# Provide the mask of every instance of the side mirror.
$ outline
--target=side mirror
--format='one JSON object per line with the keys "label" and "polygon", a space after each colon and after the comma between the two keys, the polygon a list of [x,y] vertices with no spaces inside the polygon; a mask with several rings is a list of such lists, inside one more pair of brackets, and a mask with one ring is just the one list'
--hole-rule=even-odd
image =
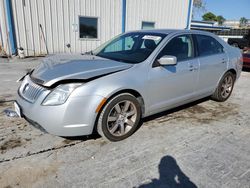
{"label": "side mirror", "polygon": [[174,56],[166,55],[157,60],[159,64],[163,66],[170,65],[176,65],[177,63],[177,58]]}

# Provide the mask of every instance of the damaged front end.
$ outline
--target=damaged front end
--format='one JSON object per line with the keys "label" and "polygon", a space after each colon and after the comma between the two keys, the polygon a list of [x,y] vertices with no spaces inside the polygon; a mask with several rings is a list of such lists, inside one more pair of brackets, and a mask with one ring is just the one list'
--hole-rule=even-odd
{"label": "damaged front end", "polygon": [[40,127],[50,134],[61,136],[67,136],[88,135],[92,133],[97,115],[96,109],[105,97],[97,94],[88,89],[92,84],[86,84],[94,80],[99,79],[105,76],[125,70],[133,66],[134,65],[114,61],[102,58],[85,56],[81,56],[82,59],[76,58],[74,60],[72,55],[71,58],[57,59],[57,61],[45,61],[37,68],[28,72],[23,78],[18,80],[22,82],[18,90],[18,95],[15,103],[16,109],[19,113],[21,117],[25,118],[29,122],[36,127]]}

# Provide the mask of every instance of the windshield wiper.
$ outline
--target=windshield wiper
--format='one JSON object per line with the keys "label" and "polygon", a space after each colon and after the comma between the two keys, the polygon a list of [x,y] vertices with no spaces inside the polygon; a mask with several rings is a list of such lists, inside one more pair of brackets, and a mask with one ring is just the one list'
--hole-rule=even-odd
{"label": "windshield wiper", "polygon": [[132,61],[120,59],[119,58],[115,58],[111,57],[112,58],[108,57],[103,57],[114,61],[116,61],[124,63],[134,63]]}
{"label": "windshield wiper", "polygon": [[120,62],[124,63],[135,64],[135,62],[130,60],[126,60],[118,58],[107,56],[103,55],[99,53],[100,54],[95,54],[95,56],[101,57],[107,59]]}

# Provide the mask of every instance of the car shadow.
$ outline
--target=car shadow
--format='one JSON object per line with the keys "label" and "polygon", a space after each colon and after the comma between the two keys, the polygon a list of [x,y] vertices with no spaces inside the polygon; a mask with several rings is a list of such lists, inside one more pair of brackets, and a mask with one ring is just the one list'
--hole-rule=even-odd
{"label": "car shadow", "polygon": [[199,104],[207,101],[210,100],[210,97],[205,97],[207,98],[203,98],[193,102],[182,105],[175,108],[170,109],[153,115],[143,118],[142,119],[139,124],[137,130],[143,125],[143,123],[154,120],[155,119],[159,118],[163,116],[169,115],[176,112],[186,109]]}
{"label": "car shadow", "polygon": [[101,137],[98,133],[94,132],[92,135],[82,136],[78,136],[66,137],[62,137],[62,138],[72,141],[79,140],[83,141],[94,140],[101,138]]}
{"label": "car shadow", "polygon": [[158,164],[159,175],[159,179],[152,179],[150,183],[140,185],[138,188],[185,188],[197,188],[197,186],[191,181],[189,177],[187,177],[183,171],[181,169],[174,158],[171,156],[167,155],[162,158],[159,165]]}
{"label": "car shadow", "polygon": [[[208,97],[201,99],[184,105],[168,110],[152,115],[141,119],[137,128],[135,132],[142,126],[144,122],[147,122],[161,117],[164,116],[177,112],[196,105],[207,101],[210,100],[210,97]],[[84,141],[91,140],[95,140],[101,138],[101,137],[97,132],[95,129],[92,135],[83,136],[65,137],[61,137],[69,140],[73,140],[71,141],[78,140]]]}

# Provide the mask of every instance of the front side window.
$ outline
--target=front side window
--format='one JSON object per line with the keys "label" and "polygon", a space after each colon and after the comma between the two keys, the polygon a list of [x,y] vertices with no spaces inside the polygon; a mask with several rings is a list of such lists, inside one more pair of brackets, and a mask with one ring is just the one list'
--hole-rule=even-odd
{"label": "front side window", "polygon": [[80,29],[79,36],[80,38],[91,39],[97,39],[98,37],[98,20],[97,18],[85,17],[79,17],[79,31]]}
{"label": "front side window", "polygon": [[93,53],[94,55],[114,60],[130,63],[139,63],[147,59],[149,56],[166,36],[166,34],[162,34],[148,33],[132,32],[134,33],[128,33],[117,37],[112,40],[104,45],[96,49]]}
{"label": "front side window", "polygon": [[199,56],[205,56],[209,55],[218,54],[223,52],[223,46],[216,40],[212,37],[204,35],[196,35],[196,37],[198,45],[198,50]]}
{"label": "front side window", "polygon": [[157,59],[159,59],[163,56],[168,55],[175,56],[177,59],[177,61],[181,61],[189,59],[194,57],[194,51],[192,37],[189,35],[180,35],[182,36],[178,36],[170,40],[163,49],[158,56]]}

